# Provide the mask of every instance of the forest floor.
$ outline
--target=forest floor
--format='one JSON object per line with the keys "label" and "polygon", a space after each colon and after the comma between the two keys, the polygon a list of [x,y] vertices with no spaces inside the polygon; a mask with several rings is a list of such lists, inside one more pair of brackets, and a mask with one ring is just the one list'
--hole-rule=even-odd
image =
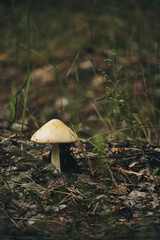
{"label": "forest floor", "polygon": [[143,152],[134,145],[128,142],[106,143],[104,155],[105,154],[107,161],[103,174],[98,169],[98,160],[93,146],[90,142],[83,140],[79,146],[79,142],[71,146],[71,155],[79,166],[80,171],[78,172],[63,173],[59,175],[54,175],[51,169],[47,169],[50,163],[48,156],[50,150],[50,146],[37,145],[31,142],[26,136],[20,137],[15,136],[11,130],[7,130],[7,122],[1,120],[1,132],[6,134],[1,135],[0,144],[0,223],[1,239],[107,239],[133,239],[137,238],[144,239],[159,239],[160,235],[160,227],[159,223],[160,215],[160,197],[159,193],[160,181],[159,173],[153,174],[152,167],[159,169],[160,163],[160,147],[147,145],[143,147]]}
{"label": "forest floor", "polygon": [[[83,127],[79,129],[79,133],[82,137],[80,143],[72,144],[70,156],[76,161],[79,167],[79,172],[72,170],[68,173],[63,173],[59,175],[54,175],[51,169],[48,168],[50,161],[49,157],[50,145],[41,145],[31,142],[30,139],[35,130],[39,125],[35,118],[31,117],[29,121],[25,124],[22,133],[20,130],[21,126],[21,122],[10,123],[7,119],[1,118],[0,151],[0,225],[1,239],[83,239],[134,239],[138,238],[143,239],[159,239],[160,235],[159,219],[160,215],[160,197],[159,193],[160,181],[159,171],[160,163],[160,146],[144,143],[142,149],[137,147],[134,143],[128,140],[111,140],[103,143],[103,155],[105,159],[104,165],[101,162],[101,156],[98,155],[96,147],[90,139],[92,138],[89,133],[94,127],[101,129],[104,127],[101,121],[88,121]],[[45,79],[44,85],[40,84],[42,90],[49,94],[51,87],[50,75],[47,82],[48,73],[42,71],[43,75],[38,79],[42,82]],[[81,107],[81,114],[87,118],[95,116],[95,112],[90,108],[88,103],[87,107]],[[45,104],[46,94],[40,98],[36,98],[43,113]],[[2,103],[6,104],[6,94],[1,95]],[[42,123],[44,117],[42,112],[39,115]],[[57,117],[59,112],[52,114]],[[35,104],[31,96],[31,103]],[[56,101],[56,95],[54,95],[54,101]],[[36,87],[33,82],[32,88]],[[53,102],[50,107],[54,108]],[[51,84],[55,84],[53,80]],[[101,91],[100,87],[97,91]],[[93,79],[91,79],[93,85]]]}

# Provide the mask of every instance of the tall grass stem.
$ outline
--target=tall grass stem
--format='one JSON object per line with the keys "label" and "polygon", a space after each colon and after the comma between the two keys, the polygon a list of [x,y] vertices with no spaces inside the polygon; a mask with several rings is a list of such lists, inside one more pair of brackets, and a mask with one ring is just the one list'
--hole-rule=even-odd
{"label": "tall grass stem", "polygon": [[27,73],[26,86],[24,99],[24,103],[22,117],[22,129],[23,131],[23,127],[26,115],[26,107],[27,107],[29,91],[31,79],[30,72],[30,29],[31,31],[30,24],[30,0],[26,0],[27,10]]}

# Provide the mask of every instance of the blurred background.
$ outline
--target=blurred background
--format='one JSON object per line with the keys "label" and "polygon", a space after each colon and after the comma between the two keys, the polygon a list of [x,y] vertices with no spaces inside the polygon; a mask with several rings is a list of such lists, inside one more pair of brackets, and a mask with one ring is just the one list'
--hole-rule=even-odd
{"label": "blurred background", "polygon": [[[0,47],[0,82],[1,118],[8,119],[11,123],[18,122],[25,122],[35,128],[52,118],[58,118],[66,122],[71,121],[81,136],[91,136],[98,132],[110,131],[113,133],[107,138],[131,137],[135,134],[150,142],[154,141],[158,144],[160,89],[160,1],[154,0],[124,0],[120,1],[114,0],[88,0],[76,1],[70,0],[66,1],[50,0],[43,1],[29,0],[24,1],[14,0],[0,1],[0,26],[1,30]],[[131,132],[117,131],[117,129],[133,129],[137,129]]]}

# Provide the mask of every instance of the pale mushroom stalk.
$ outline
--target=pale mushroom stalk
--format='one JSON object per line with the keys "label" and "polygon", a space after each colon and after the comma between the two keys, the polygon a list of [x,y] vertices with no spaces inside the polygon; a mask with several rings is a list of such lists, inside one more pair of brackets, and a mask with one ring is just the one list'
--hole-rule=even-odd
{"label": "pale mushroom stalk", "polygon": [[53,145],[52,143],[51,158],[51,162],[55,168],[57,172],[61,173],[60,158],[59,143],[54,143]]}

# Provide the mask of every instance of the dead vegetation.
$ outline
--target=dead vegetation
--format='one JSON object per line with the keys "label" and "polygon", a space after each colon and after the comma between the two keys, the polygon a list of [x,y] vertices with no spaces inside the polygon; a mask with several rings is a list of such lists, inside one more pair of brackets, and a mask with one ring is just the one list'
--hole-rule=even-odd
{"label": "dead vegetation", "polygon": [[[80,148],[78,143],[71,146],[72,156],[79,166],[81,171],[80,173],[74,173],[74,168],[71,173],[62,173],[62,175],[55,176],[47,167],[50,163],[48,157],[50,146],[45,147],[36,145],[25,138],[9,137],[2,135],[0,143],[1,148],[0,153],[0,198],[1,234],[9,239],[13,236],[17,239],[28,239],[30,235],[35,237],[40,236],[49,239],[71,238],[74,234],[79,239],[94,239],[99,236],[104,239],[108,236],[120,234],[124,238],[123,228],[127,229],[125,234],[130,234],[130,227],[145,226],[144,222],[152,221],[158,229],[159,224],[160,206],[159,187],[160,183],[159,174],[159,161],[160,151],[159,147],[146,145],[142,151],[129,142],[106,143],[105,149],[108,157],[106,161],[113,175],[115,182],[108,175],[101,175],[101,171],[97,154],[92,144],[83,140]],[[89,158],[94,174],[93,177],[88,162]],[[112,229],[110,233],[106,232],[108,228]],[[8,130],[10,136],[12,132]],[[107,226],[104,221],[108,222]],[[122,229],[119,229],[120,225]]]}

